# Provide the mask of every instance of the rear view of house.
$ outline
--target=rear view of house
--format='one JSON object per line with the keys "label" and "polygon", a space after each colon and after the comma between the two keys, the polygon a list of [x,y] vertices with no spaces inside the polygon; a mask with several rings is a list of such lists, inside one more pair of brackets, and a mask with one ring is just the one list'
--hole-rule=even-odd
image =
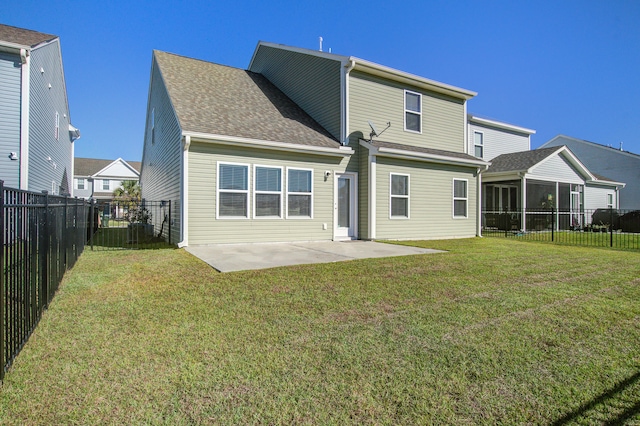
{"label": "rear view of house", "polygon": [[172,221],[181,234],[174,237],[182,245],[195,244],[313,240],[443,238],[475,236],[479,230],[479,175],[489,164],[467,153],[466,103],[475,93],[353,57],[259,42],[247,71],[158,51],[153,54],[141,179],[143,197],[152,200],[172,200],[174,207]]}
{"label": "rear view of house", "polygon": [[0,25],[0,116],[0,151],[4,153],[0,158],[0,178],[7,186],[35,191],[47,191],[53,194],[71,194],[72,186],[74,141],[79,138],[79,131],[71,125],[59,38],[53,35],[4,25]]}
{"label": "rear view of house", "polygon": [[81,197],[87,199],[108,200],[112,200],[114,191],[121,186],[123,181],[130,180],[139,182],[140,166],[140,162],[134,161],[126,161],[121,158],[114,160],[110,160],[76,157],[74,161],[74,196]]}

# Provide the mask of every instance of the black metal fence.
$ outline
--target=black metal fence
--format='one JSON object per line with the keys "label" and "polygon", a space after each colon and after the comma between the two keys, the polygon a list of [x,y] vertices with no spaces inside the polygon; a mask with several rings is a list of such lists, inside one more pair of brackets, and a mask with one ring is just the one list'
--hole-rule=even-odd
{"label": "black metal fence", "polygon": [[88,242],[92,250],[139,249],[159,248],[172,245],[170,227],[171,229],[171,201],[150,201],[96,200],[90,203]]}
{"label": "black metal fence", "polygon": [[65,272],[72,268],[88,243],[92,249],[106,250],[152,248],[171,246],[171,201],[100,201],[56,196],[4,187],[0,180],[0,221],[3,225],[0,242],[3,251],[0,257],[0,349],[0,381],[25,344],[57,290]]}
{"label": "black metal fence", "polygon": [[0,380],[28,339],[57,290],[65,271],[73,266],[83,250],[86,241],[89,204],[82,199],[54,196],[8,188],[0,180],[0,221],[3,225],[0,241],[3,252],[0,258],[0,358]]}
{"label": "black metal fence", "polygon": [[628,249],[640,249],[640,210],[595,209],[578,211],[550,209],[528,209],[524,210],[514,210],[494,211],[482,210],[482,236],[505,237],[523,240],[543,241],[556,243],[589,246],[610,247]]}

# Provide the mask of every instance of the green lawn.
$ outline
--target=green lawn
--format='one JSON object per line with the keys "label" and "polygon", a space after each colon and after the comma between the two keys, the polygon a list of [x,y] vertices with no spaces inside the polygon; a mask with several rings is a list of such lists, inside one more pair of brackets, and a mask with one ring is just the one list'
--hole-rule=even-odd
{"label": "green lawn", "polygon": [[47,313],[8,373],[0,392],[0,424],[491,424],[640,423],[640,254],[636,252],[519,242],[505,239],[482,239],[414,242],[419,246],[450,250],[446,253],[220,274],[182,250],[85,252],[67,276]]}

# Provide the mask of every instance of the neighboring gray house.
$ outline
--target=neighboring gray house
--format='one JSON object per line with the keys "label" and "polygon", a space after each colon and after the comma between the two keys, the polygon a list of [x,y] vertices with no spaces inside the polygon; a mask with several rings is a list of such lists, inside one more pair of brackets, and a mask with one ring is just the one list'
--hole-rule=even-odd
{"label": "neighboring gray house", "polygon": [[111,200],[113,197],[113,192],[122,185],[122,181],[129,180],[139,181],[140,169],[141,163],[137,161],[126,161],[119,158],[116,160],[110,160],[75,157],[73,183],[75,196],[87,199],[91,198],[99,200]]}
{"label": "neighboring gray house", "polygon": [[53,194],[70,194],[73,165],[74,141],[79,138],[79,131],[71,125],[61,53],[60,39],[56,36],[0,24],[0,179],[4,181],[5,186],[35,191],[47,191]]}
{"label": "neighboring gray house", "polygon": [[171,221],[180,234],[171,237],[182,246],[199,244],[309,240],[447,238],[476,236],[480,229],[479,193],[480,174],[489,164],[468,154],[466,102],[476,93],[353,57],[262,42],[258,43],[247,71],[158,51],[153,53],[141,176],[142,195],[149,200],[173,200]]}
{"label": "neighboring gray house", "polygon": [[568,146],[578,159],[593,172],[613,180],[626,183],[625,187],[620,192],[619,208],[624,210],[633,209],[640,209],[640,155],[592,142],[563,135],[559,135],[544,144],[539,148],[545,148],[563,145]]}

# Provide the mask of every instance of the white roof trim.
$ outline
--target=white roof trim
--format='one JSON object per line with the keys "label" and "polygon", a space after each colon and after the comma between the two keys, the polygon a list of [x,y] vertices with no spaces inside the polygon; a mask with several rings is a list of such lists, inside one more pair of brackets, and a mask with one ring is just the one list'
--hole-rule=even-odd
{"label": "white roof trim", "polygon": [[305,153],[334,156],[346,156],[354,154],[355,151],[351,148],[344,146],[334,148],[313,146],[271,141],[261,140],[223,135],[193,132],[184,131],[182,136],[188,136],[193,140],[205,142],[235,145],[239,145],[246,147]]}
{"label": "white roof trim", "polygon": [[122,158],[118,158],[110,163],[99,171],[88,177],[90,177],[95,178],[102,174],[104,171],[113,165],[118,162],[122,163],[139,177],[140,176],[140,172],[138,172],[135,168],[130,165],[124,160]]}
{"label": "white roof trim", "polygon": [[380,156],[398,158],[422,161],[426,161],[443,164],[470,166],[477,167],[481,167],[485,169],[490,165],[490,163],[480,160],[465,159],[457,157],[447,156],[422,152],[403,150],[385,147],[376,147],[364,140],[360,140],[360,145],[361,145],[369,150],[370,155],[376,155]]}
{"label": "white roof trim", "polygon": [[503,129],[524,133],[531,135],[536,133],[536,130],[526,128],[499,121],[483,118],[478,117],[471,114],[468,114],[468,122],[474,122],[479,124],[483,124]]}

